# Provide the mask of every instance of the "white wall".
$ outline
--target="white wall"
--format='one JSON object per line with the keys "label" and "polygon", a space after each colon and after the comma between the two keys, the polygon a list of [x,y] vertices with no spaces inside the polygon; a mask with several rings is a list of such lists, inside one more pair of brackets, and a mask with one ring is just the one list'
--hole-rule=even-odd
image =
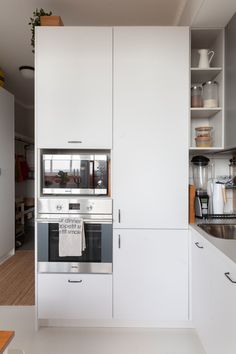
{"label": "white wall", "polygon": [[[15,105],[15,132],[21,135],[29,138],[34,140],[34,109],[27,108],[16,102]],[[22,182],[16,182],[15,187],[15,193],[16,197],[34,197],[34,180],[27,180]],[[23,142],[15,141],[15,153],[24,155],[25,153],[24,146]]]}
{"label": "white wall", "polygon": [[15,105],[15,132],[33,139],[34,137],[34,109],[31,108],[27,108],[16,102]]}

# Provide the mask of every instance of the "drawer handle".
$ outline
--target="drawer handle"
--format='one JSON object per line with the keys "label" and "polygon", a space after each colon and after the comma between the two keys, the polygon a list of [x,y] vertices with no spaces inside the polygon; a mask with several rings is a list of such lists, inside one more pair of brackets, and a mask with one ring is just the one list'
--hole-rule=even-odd
{"label": "drawer handle", "polygon": [[80,143],[78,144],[82,143],[82,141],[76,140],[70,140],[72,141],[68,141],[68,143],[73,144],[75,144]]}
{"label": "drawer handle", "polygon": [[82,283],[82,280],[70,280],[69,278],[68,283]]}
{"label": "drawer handle", "polygon": [[203,249],[204,247],[199,245],[199,242],[195,242],[195,244],[198,248]]}
{"label": "drawer handle", "polygon": [[225,275],[230,281],[231,282],[235,284],[236,284],[236,281],[232,280],[230,276],[230,272],[227,272],[223,274],[225,274]]}

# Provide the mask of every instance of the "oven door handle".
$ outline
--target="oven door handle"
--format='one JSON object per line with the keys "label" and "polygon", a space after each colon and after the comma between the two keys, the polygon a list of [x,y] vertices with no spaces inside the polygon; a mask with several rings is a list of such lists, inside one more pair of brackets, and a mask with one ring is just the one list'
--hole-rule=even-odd
{"label": "oven door handle", "polygon": [[[112,220],[110,219],[88,219],[82,218],[84,223],[89,224],[112,224]],[[38,223],[59,223],[59,222],[61,218],[38,218],[40,219],[36,219],[34,220]]]}

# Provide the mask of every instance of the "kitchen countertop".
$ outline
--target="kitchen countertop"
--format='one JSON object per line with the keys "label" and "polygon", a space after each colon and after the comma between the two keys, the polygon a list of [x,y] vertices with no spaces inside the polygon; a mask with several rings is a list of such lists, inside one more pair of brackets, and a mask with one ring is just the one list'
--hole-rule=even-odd
{"label": "kitchen countertop", "polygon": [[236,240],[228,239],[221,239],[210,235],[203,230],[199,227],[198,228],[197,224],[204,224],[213,223],[218,224],[223,223],[232,224],[236,224],[236,220],[234,219],[228,220],[224,220],[220,219],[222,220],[199,220],[194,224],[189,224],[191,230],[191,228],[196,231],[203,236],[203,237],[217,248],[229,258],[236,264]]}

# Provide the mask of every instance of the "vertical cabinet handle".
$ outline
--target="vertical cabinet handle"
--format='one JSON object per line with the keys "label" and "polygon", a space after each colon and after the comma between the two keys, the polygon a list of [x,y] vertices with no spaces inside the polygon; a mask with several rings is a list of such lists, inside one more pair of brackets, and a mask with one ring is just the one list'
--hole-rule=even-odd
{"label": "vertical cabinet handle", "polygon": [[118,238],[118,247],[120,250],[121,246],[121,238],[119,233]]}
{"label": "vertical cabinet handle", "polygon": [[225,274],[224,272],[225,275],[229,280],[231,282],[235,284],[236,284],[236,281],[232,280],[230,276],[230,272],[226,272]]}
{"label": "vertical cabinet handle", "polygon": [[118,211],[118,223],[121,223],[121,213],[119,208]]}
{"label": "vertical cabinet handle", "polygon": [[195,244],[198,248],[203,249],[204,247],[199,245],[199,242],[195,242]]}

